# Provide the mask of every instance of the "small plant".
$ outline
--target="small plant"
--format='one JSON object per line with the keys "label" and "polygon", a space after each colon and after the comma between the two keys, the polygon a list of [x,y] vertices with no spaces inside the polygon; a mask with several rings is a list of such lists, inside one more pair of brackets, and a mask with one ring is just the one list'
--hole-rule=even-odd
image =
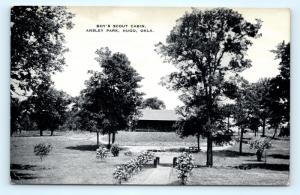
{"label": "small plant", "polygon": [[51,144],[40,143],[34,146],[34,154],[37,156],[39,156],[41,161],[42,161],[44,157],[48,155],[52,149],[53,148]]}
{"label": "small plant", "polygon": [[101,160],[107,157],[108,155],[108,150],[105,148],[107,147],[101,146],[96,150],[96,157],[97,159],[101,159]]}
{"label": "small plant", "polygon": [[176,164],[175,168],[177,169],[178,173],[177,177],[180,179],[182,185],[185,185],[187,181],[189,176],[190,176],[191,172],[194,167],[193,160],[193,156],[191,154],[184,152],[178,157],[176,161]]}
{"label": "small plant", "polygon": [[127,171],[124,166],[119,166],[114,170],[113,177],[116,181],[117,179],[118,184],[121,184],[123,179],[124,180],[126,181],[128,179],[128,175]]}
{"label": "small plant", "polygon": [[269,149],[271,146],[271,139],[269,138],[261,138],[250,142],[250,149],[256,149],[257,151],[256,150],[257,161],[261,161],[263,153],[265,149]]}
{"label": "small plant", "polygon": [[110,150],[113,156],[115,157],[119,155],[119,151],[121,150],[119,146],[116,144],[112,145],[112,146]]}

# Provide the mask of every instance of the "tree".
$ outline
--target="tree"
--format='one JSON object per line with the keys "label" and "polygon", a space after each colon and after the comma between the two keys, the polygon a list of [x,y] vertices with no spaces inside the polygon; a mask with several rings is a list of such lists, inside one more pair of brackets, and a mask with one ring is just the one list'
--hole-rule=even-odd
{"label": "tree", "polygon": [[227,120],[227,130],[229,131],[231,126],[230,121],[230,119],[233,115],[235,111],[235,105],[233,104],[226,104],[221,107],[221,111],[225,118],[226,116]]}
{"label": "tree", "polygon": [[164,83],[167,87],[173,90],[182,92],[185,96],[186,101],[185,105],[197,107],[202,110],[200,113],[206,113],[207,117],[205,128],[207,140],[207,166],[213,166],[213,150],[212,152],[213,133],[217,131],[217,127],[216,123],[219,119],[214,116],[218,108],[223,86],[226,83],[224,75],[229,72],[239,72],[251,66],[251,61],[245,58],[246,51],[252,43],[250,39],[259,37],[258,32],[261,26],[261,21],[257,19],[256,23],[247,22],[239,13],[231,9],[221,8],[217,8],[203,11],[196,9],[189,13],[185,13],[182,17],[178,19],[175,26],[167,37],[166,43],[159,43],[156,45],[158,53],[168,62],[174,64],[178,71],[172,73],[164,79]]}
{"label": "tree", "polygon": [[[97,57],[96,60],[102,68],[102,72],[94,71],[89,72],[93,75],[85,82],[86,88],[80,92],[83,101],[81,109],[81,115],[83,120],[88,121],[93,123],[93,127],[98,133],[108,134],[109,138],[109,146],[111,142],[111,133],[112,135],[112,142],[114,144],[116,131],[128,128],[132,122],[134,118],[138,113],[137,108],[142,104],[142,96],[143,94],[137,91],[140,86],[139,83],[142,79],[130,64],[130,62],[124,53],[112,53],[107,47],[96,50]],[[90,131],[89,127],[83,124],[82,127]]]}
{"label": "tree", "polygon": [[239,148],[239,153],[242,154],[242,150],[244,135],[246,128],[248,127],[251,115],[251,101],[248,99],[252,99],[252,95],[249,82],[242,77],[237,77],[234,79],[233,77],[232,80],[233,84],[237,86],[236,96],[235,101],[234,113],[235,125],[238,126],[239,130],[240,130],[239,139],[240,143]]}
{"label": "tree", "polygon": [[252,107],[251,107],[253,111],[252,113],[255,117],[260,119],[260,123],[262,127],[262,134],[263,138],[265,136],[265,132],[267,120],[269,118],[270,112],[268,105],[270,100],[269,92],[270,84],[270,79],[264,78],[265,79],[260,79],[257,83],[253,83],[250,90],[252,91],[252,97],[253,97],[250,101],[252,105]]}
{"label": "tree", "polygon": [[14,124],[18,122],[18,118],[20,114],[21,110],[14,109],[18,106],[14,104],[19,101],[16,101],[15,98],[24,100],[28,96],[35,92],[39,85],[43,83],[51,83],[51,75],[58,71],[62,71],[65,61],[63,54],[68,50],[64,45],[65,37],[62,31],[65,28],[70,29],[74,26],[71,20],[74,16],[73,14],[67,11],[65,7],[51,6],[15,6],[11,8],[11,82],[10,89],[12,106],[11,115],[12,133],[17,130]]}
{"label": "tree", "polygon": [[29,112],[30,119],[37,124],[37,126],[40,131],[40,136],[43,136],[43,130],[51,130],[51,137],[53,134],[55,129],[56,129],[65,122],[66,117],[66,113],[68,109],[68,105],[70,104],[70,97],[65,92],[56,90],[56,89],[47,85],[41,85],[36,89],[37,91],[30,96],[25,102],[27,106],[26,110]]}
{"label": "tree", "polygon": [[150,97],[152,98],[148,98],[144,100],[141,106],[143,108],[157,109],[156,110],[166,109],[166,107],[163,101],[158,99],[157,97]]}
{"label": "tree", "polygon": [[180,120],[175,123],[174,128],[176,129],[176,133],[182,138],[190,136],[196,136],[197,138],[197,150],[200,151],[200,138],[201,134],[203,137],[204,133],[204,121],[201,121],[201,118],[190,115],[192,116],[186,116],[185,118],[181,118]]}
{"label": "tree", "polygon": [[280,133],[282,135],[289,135],[290,111],[290,43],[285,43],[284,41],[277,46],[276,50],[271,50],[276,56],[274,58],[280,60],[279,65],[280,74],[270,80],[270,93],[269,97],[271,100],[269,105],[271,117],[270,124],[275,130],[274,135],[275,136],[278,128],[281,123],[285,126]]}

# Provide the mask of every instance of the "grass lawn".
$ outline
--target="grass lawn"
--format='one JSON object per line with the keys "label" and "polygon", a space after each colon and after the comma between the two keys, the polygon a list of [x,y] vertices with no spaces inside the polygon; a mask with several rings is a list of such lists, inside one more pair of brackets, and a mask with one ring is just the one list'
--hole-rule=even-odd
{"label": "grass lawn", "polygon": [[[16,176],[21,178],[21,180],[13,180],[12,183],[31,184],[108,184],[113,184],[114,182],[112,174],[116,166],[132,158],[121,154],[125,151],[121,151],[120,157],[109,157],[104,160],[96,159],[96,154],[95,152],[96,148],[94,140],[84,139],[74,139],[70,138],[67,136],[47,136],[43,137],[11,137],[11,170],[14,172]],[[51,143],[54,147],[50,154],[41,162],[39,158],[33,154],[33,146],[39,142]]]}
{"label": "grass lawn", "polygon": [[[134,157],[129,157],[124,155],[125,150],[121,150],[119,157],[109,157],[103,161],[96,159],[95,152],[96,148],[95,143],[96,137],[95,133],[69,132],[57,132],[55,136],[45,136],[41,137],[31,134],[21,135],[11,137],[11,170],[13,174],[12,182],[23,184],[114,184],[115,182],[112,177],[112,173],[116,166],[121,164]],[[214,168],[209,168],[204,167],[206,160],[206,153],[202,152],[194,154],[195,162],[200,168],[195,168],[188,184],[191,185],[268,185],[272,184],[279,185],[283,185],[288,183],[289,171],[289,139],[272,140],[272,147],[267,153],[267,162],[256,162],[255,150],[250,150],[247,144],[244,144],[244,154],[240,156],[238,153],[238,144],[223,151],[214,151]],[[151,145],[155,146],[159,145],[174,146],[183,145],[181,146],[195,145],[195,139],[191,137],[183,140],[177,137],[175,133],[141,132],[119,132],[117,135],[117,141],[123,146],[129,145],[136,146]],[[51,143],[54,147],[50,154],[42,161],[32,153],[34,145],[42,142]],[[170,159],[180,154],[178,153],[160,152],[155,155],[162,157],[162,163],[168,162],[168,167],[172,163]],[[177,184],[176,171],[172,170],[169,184]],[[150,170],[139,172],[143,178],[143,175],[152,171]],[[46,131],[45,135],[48,135]]]}
{"label": "grass lawn", "polygon": [[[222,151],[214,151],[214,167],[212,168],[203,167],[194,169],[187,185],[287,185],[289,182],[289,139],[280,139],[278,140],[272,140],[272,146],[266,153],[267,158],[260,162],[256,160],[255,150],[250,150],[248,144],[243,144],[243,155],[239,155],[239,143],[230,148]],[[193,154],[195,164],[201,166],[205,165],[206,161],[206,153],[200,152],[201,153]],[[177,178],[176,172],[174,172],[172,181]],[[177,181],[171,184],[179,184],[179,182]]]}
{"label": "grass lawn", "polygon": [[[116,141],[119,145],[128,146],[183,146],[181,147],[190,146],[195,146],[197,145],[197,141],[196,137],[187,137],[183,139],[179,137],[176,133],[172,132],[132,132],[120,131],[116,136]],[[201,145],[206,145],[206,141],[203,139],[201,139]],[[104,136],[104,139],[108,140],[107,136]]]}

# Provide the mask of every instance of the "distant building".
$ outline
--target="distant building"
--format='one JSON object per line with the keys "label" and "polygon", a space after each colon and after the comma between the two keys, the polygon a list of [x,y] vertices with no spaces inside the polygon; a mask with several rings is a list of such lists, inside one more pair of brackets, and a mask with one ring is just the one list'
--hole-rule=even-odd
{"label": "distant building", "polygon": [[176,114],[175,110],[158,110],[146,109],[142,109],[141,111],[142,113],[138,120],[135,130],[136,131],[173,131],[172,126],[173,126],[175,122],[179,120],[179,115]]}

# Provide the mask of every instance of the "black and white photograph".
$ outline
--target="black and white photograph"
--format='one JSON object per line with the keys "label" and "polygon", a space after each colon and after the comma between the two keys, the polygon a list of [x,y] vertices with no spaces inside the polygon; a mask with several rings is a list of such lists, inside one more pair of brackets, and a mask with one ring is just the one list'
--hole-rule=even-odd
{"label": "black and white photograph", "polygon": [[12,6],[10,12],[10,181],[12,185],[32,184],[83,184],[106,185],[220,186],[289,186],[290,179],[290,8],[188,7],[71,6]]}

